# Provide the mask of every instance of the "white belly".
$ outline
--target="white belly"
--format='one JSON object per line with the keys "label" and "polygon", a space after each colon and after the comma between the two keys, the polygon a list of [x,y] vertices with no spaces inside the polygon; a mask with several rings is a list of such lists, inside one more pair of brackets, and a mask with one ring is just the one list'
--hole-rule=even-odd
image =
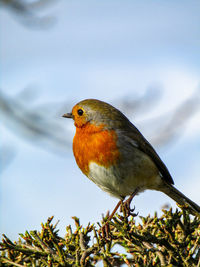
{"label": "white belly", "polygon": [[161,176],[157,173],[153,173],[149,176],[149,171],[144,173],[143,176],[139,175],[137,173],[131,172],[128,176],[125,169],[121,167],[121,168],[112,167],[106,168],[95,163],[91,162],[89,166],[89,173],[88,178],[96,184],[104,191],[115,197],[123,199],[126,196],[130,195],[134,192],[136,188],[141,192],[147,189],[152,189],[157,190],[157,189],[162,181]]}
{"label": "white belly", "polygon": [[126,180],[121,178],[118,172],[114,167],[106,168],[97,164],[93,162],[91,162],[89,166],[89,170],[90,170],[88,177],[91,180],[96,184],[104,191],[115,197],[119,198],[123,198],[125,196],[132,194],[135,188],[129,188],[131,187],[127,185]]}

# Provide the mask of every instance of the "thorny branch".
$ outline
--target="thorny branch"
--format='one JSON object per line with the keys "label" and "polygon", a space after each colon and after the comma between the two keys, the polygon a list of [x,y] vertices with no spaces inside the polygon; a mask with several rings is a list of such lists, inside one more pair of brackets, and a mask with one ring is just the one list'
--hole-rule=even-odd
{"label": "thorny branch", "polygon": [[[141,217],[141,223],[136,223],[135,218],[138,215],[131,215],[127,216],[116,214],[112,221],[107,221],[107,217],[103,218],[102,222],[96,225],[90,224],[85,228],[81,225],[78,218],[73,217],[76,229],[73,231],[70,225],[66,228],[66,234],[64,238],[59,236],[55,225],[52,224],[53,217],[49,218],[46,224],[42,224],[41,232],[35,231],[31,231],[24,234],[20,234],[20,239],[14,243],[5,236],[0,244],[0,249],[1,253],[0,260],[0,266],[24,266],[24,264],[32,266],[96,266],[97,263],[102,262],[104,266],[121,266],[125,264],[129,266],[187,266],[193,267],[199,266],[200,260],[200,222],[198,218],[191,218],[186,210],[172,212],[171,208],[169,211],[165,210],[160,218],[156,214],[152,217]],[[107,222],[109,226],[109,232],[105,235],[103,226]]]}
{"label": "thorny branch", "polygon": [[43,8],[44,7],[50,4],[52,4],[52,2],[57,2],[54,0],[35,0],[31,1],[23,0],[0,0],[0,6],[1,6],[10,11],[14,16],[15,17],[22,22],[24,26],[31,28],[45,29],[50,26],[55,22],[55,18],[51,16],[43,15],[42,16],[38,14]]}

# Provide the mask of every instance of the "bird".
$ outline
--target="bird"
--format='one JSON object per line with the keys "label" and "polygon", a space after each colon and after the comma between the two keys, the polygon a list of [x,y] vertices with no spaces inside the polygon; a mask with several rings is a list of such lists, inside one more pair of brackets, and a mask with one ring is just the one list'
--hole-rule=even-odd
{"label": "bird", "polygon": [[200,207],[194,202],[187,197],[174,186],[174,182],[168,169],[152,146],[137,128],[129,120],[121,111],[106,102],[95,99],[86,99],[79,102],[73,107],[71,112],[63,114],[63,118],[73,118],[76,131],[73,141],[73,151],[76,162],[78,166],[87,177],[104,191],[120,200],[110,216],[110,220],[123,202],[128,195],[129,197],[126,202],[129,206],[134,196],[146,190],[154,190],[163,192],[175,201],[182,207],[187,207],[190,214],[200,217]]}

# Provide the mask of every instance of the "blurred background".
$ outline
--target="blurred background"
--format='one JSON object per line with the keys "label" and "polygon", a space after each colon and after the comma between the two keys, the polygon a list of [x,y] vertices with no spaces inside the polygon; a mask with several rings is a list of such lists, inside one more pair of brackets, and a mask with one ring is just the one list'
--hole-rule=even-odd
{"label": "blurred background", "polygon": [[[65,226],[72,223],[72,216],[78,216],[84,225],[98,221],[108,210],[112,210],[118,201],[103,192],[83,175],[76,165],[72,151],[72,142],[75,129],[72,120],[62,119],[62,114],[70,111],[75,103],[86,98],[95,98],[106,101],[122,110],[154,146],[172,174],[176,187],[200,205],[200,96],[200,2],[197,0],[185,1],[146,0],[142,1],[130,0],[103,0],[99,1],[85,0],[42,0],[38,1],[12,0],[0,0],[0,155],[0,234],[4,233],[12,239],[16,239],[19,233],[32,229],[40,229],[40,223],[52,215],[59,221],[60,234],[64,234]],[[163,206],[176,207],[175,203],[161,192],[147,191],[134,198],[132,203],[141,217],[156,211],[160,214]]]}

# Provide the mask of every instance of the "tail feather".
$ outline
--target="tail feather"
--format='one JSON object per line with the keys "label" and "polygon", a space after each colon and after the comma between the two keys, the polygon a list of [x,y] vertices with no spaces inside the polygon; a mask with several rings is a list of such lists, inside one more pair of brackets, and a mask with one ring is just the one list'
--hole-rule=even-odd
{"label": "tail feather", "polygon": [[186,206],[188,210],[191,214],[200,218],[200,206],[199,206],[194,202],[187,197],[172,185],[167,183],[164,180],[164,185],[162,189],[160,190],[166,194],[175,201],[181,206]]}

